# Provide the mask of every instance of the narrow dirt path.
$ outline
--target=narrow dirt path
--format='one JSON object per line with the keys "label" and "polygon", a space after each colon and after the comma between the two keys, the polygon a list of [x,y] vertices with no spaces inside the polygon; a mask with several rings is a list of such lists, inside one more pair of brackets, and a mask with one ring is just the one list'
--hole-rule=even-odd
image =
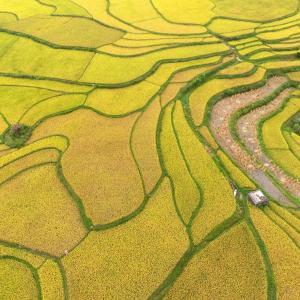
{"label": "narrow dirt path", "polygon": [[264,153],[260,144],[258,134],[256,129],[259,122],[262,118],[266,117],[279,108],[283,103],[285,99],[289,94],[290,90],[285,90],[274,100],[267,105],[258,108],[254,110],[248,114],[244,116],[238,121],[237,126],[238,133],[240,138],[248,149],[256,159],[262,163],[264,168],[276,176],[276,177],[286,189],[296,197],[300,198],[300,183],[296,180],[286,174],[283,170],[273,163],[271,159]]}
{"label": "narrow dirt path", "polygon": [[[236,112],[241,109],[266,97],[286,81],[285,77],[271,77],[265,86],[245,93],[237,94],[233,96],[224,98],[215,105],[212,110],[210,123],[210,127],[217,141],[232,159],[254,180],[273,198],[284,205],[295,207],[295,204],[288,199],[265,173],[265,168],[272,173],[272,168],[267,166],[263,168],[258,168],[257,157],[248,153],[245,149],[243,149],[239,143],[235,141],[231,134],[230,127],[230,121],[234,114]],[[284,93],[289,91],[285,91],[274,100],[280,102],[285,98]],[[289,186],[289,181],[285,182],[285,186]],[[252,137],[249,138],[248,142],[252,142]],[[256,128],[253,131],[256,136]]]}

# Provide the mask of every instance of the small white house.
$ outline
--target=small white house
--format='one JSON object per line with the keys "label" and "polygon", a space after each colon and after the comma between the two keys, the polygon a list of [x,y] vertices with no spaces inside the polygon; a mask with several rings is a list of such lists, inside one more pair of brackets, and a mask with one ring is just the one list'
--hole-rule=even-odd
{"label": "small white house", "polygon": [[249,200],[254,204],[252,205],[258,206],[256,207],[268,205],[269,201],[268,199],[261,190],[257,190],[255,191],[249,192],[248,195]]}

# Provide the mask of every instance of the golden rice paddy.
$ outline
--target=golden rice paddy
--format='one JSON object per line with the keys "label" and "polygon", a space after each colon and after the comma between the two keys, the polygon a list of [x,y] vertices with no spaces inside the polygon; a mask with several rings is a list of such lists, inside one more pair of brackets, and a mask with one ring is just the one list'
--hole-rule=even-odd
{"label": "golden rice paddy", "polygon": [[[300,111],[299,93],[300,69],[299,57],[300,21],[298,0],[265,0],[261,1],[237,0],[0,0],[0,299],[6,300],[175,299],[246,299],[299,300],[300,262],[300,125],[297,118]],[[239,118],[250,113],[256,108],[260,120],[256,125],[257,144],[252,137],[244,141],[239,135]],[[248,199],[248,191],[261,189],[270,201],[267,207],[255,207]],[[231,101],[218,116],[213,115],[213,106],[225,97]],[[214,120],[228,120],[229,133]],[[280,103],[276,99],[283,90],[289,96]],[[252,165],[244,168],[244,159],[247,154]],[[232,153],[238,148],[244,155],[233,157]],[[242,130],[246,135],[251,124],[251,119]],[[276,90],[268,80],[279,81]],[[270,105],[273,110],[267,115],[264,110]]]}

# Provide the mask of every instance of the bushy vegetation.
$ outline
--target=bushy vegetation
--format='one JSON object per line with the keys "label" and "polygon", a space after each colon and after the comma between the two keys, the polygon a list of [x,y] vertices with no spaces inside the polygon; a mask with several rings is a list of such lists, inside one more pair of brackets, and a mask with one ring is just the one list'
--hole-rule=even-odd
{"label": "bushy vegetation", "polygon": [[31,129],[30,127],[23,124],[12,124],[3,134],[3,143],[11,148],[19,148],[23,146],[30,137],[31,135]]}

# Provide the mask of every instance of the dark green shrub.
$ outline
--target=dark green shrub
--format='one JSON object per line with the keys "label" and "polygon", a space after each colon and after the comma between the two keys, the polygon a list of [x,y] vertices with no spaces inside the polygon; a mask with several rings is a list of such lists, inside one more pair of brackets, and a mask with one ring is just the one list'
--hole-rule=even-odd
{"label": "dark green shrub", "polygon": [[12,125],[8,127],[6,131],[3,134],[3,143],[10,147],[11,148],[19,148],[23,146],[30,137],[31,135],[31,128],[23,124],[12,124]]}

